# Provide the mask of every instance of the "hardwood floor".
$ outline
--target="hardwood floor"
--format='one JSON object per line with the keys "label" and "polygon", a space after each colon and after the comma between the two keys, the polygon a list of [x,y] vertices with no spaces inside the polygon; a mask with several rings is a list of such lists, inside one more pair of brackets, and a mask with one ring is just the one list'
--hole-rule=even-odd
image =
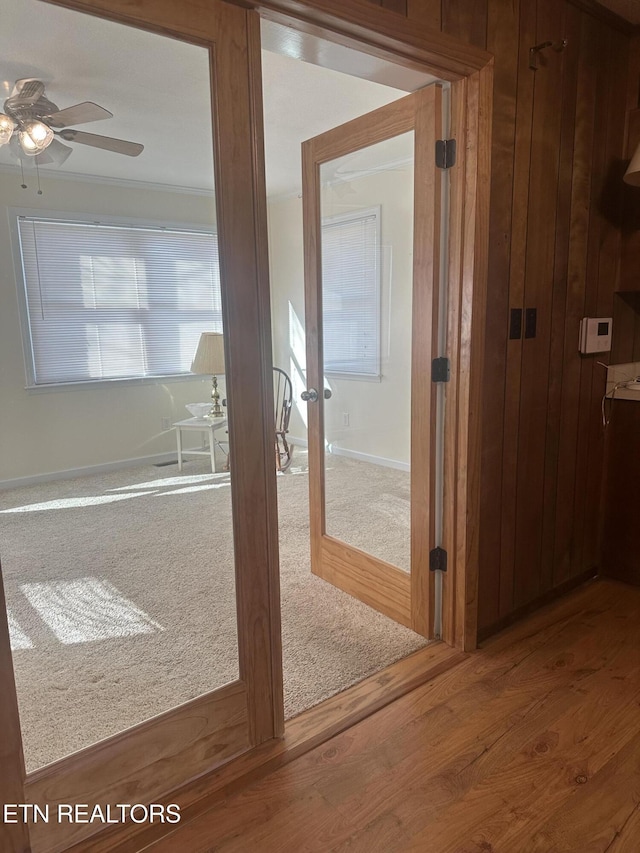
{"label": "hardwood floor", "polygon": [[255,851],[269,853],[311,851],[417,851],[435,853],[634,853],[640,848],[640,590],[602,579],[590,584],[489,641],[455,667],[286,766],[221,801],[149,848],[150,853]]}

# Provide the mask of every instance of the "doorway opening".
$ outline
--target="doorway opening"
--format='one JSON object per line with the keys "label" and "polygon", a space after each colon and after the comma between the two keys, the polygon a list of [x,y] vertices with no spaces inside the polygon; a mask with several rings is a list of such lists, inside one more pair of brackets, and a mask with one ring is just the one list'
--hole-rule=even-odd
{"label": "doorway opening", "polygon": [[[302,160],[302,146],[360,118],[404,101],[409,93],[434,84],[434,78],[263,19],[261,28],[273,363],[291,376],[293,390],[288,442],[293,447],[290,466],[278,476],[280,559],[285,719],[289,719],[424,646],[434,634],[425,628],[430,619],[411,620],[411,588],[420,586],[412,526],[416,521],[416,481],[430,473],[418,470],[412,483],[412,402],[417,365],[412,340],[414,320],[414,226],[415,134],[413,129],[390,134],[375,145],[367,133],[343,155],[326,160],[319,168],[319,207],[322,277],[323,364],[316,399],[309,399],[308,331],[310,327],[308,292],[305,306],[305,279],[309,274],[308,238],[302,210],[311,191]],[[359,582],[351,564],[342,572],[339,557],[324,575],[313,566],[313,517],[320,512],[324,532],[335,542],[338,555],[348,549],[384,572]],[[310,420],[319,395],[323,411],[321,508],[315,495]],[[415,609],[430,606],[421,599]]]}

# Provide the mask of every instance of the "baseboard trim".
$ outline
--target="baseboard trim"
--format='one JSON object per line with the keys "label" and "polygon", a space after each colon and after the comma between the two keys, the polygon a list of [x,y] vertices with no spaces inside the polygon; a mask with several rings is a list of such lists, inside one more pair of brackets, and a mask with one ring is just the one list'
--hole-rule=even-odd
{"label": "baseboard trim", "polygon": [[380,466],[410,472],[410,467],[409,463],[405,463],[400,461],[352,450],[347,448],[342,448],[335,445],[329,445],[331,455],[341,456],[371,463]]}
{"label": "baseboard trim", "polygon": [[132,467],[154,464],[161,464],[171,462],[177,462],[176,451],[146,456],[87,466],[4,480],[0,480],[0,490],[10,489],[39,484],[52,481],[105,473]]}
{"label": "baseboard trim", "polygon": [[[410,464],[403,462],[362,452],[340,447],[334,444],[329,445],[330,453],[337,456],[341,456],[367,462],[381,466],[403,471],[410,472]],[[308,447],[308,440],[304,438],[289,436],[289,443],[301,447]]]}
{"label": "baseboard trim", "polygon": [[290,435],[289,434],[288,439],[289,444],[294,445],[300,447],[308,448],[308,442],[307,438],[298,437]]}
{"label": "baseboard trim", "polygon": [[[287,722],[283,739],[269,741],[247,752],[200,778],[190,782],[157,802],[180,804],[182,818],[176,830],[205,813],[223,797],[240,790],[329,740],[377,711],[467,659],[468,655],[436,641]],[[160,840],[164,841],[173,833],[173,828],[160,824],[144,827],[124,823],[104,830],[81,843],[68,849],[67,853],[136,853],[147,849]]]}

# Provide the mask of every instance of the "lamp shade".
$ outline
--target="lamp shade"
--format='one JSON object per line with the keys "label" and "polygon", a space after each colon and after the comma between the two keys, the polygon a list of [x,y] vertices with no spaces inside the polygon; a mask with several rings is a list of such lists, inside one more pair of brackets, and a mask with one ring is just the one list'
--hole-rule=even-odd
{"label": "lamp shade", "polygon": [[219,375],[225,373],[224,348],[224,341],[222,333],[210,332],[203,332],[200,337],[198,345],[191,367],[191,372],[197,374]]}
{"label": "lamp shade", "polygon": [[640,144],[639,144],[623,177],[623,180],[628,184],[634,186],[640,186]]}

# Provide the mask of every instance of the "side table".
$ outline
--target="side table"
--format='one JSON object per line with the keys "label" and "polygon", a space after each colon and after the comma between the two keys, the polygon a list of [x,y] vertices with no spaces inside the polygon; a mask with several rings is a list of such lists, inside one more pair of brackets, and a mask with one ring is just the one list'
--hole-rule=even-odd
{"label": "side table", "polygon": [[[227,417],[213,419],[192,417],[172,424],[176,431],[178,466],[178,471],[182,471],[184,456],[210,456],[212,473],[217,471],[215,450],[216,446],[227,458],[228,455],[215,433],[227,426]],[[194,431],[201,433],[202,437],[202,445],[201,449],[183,447],[183,432],[189,433]],[[208,445],[204,439],[208,437]]]}

